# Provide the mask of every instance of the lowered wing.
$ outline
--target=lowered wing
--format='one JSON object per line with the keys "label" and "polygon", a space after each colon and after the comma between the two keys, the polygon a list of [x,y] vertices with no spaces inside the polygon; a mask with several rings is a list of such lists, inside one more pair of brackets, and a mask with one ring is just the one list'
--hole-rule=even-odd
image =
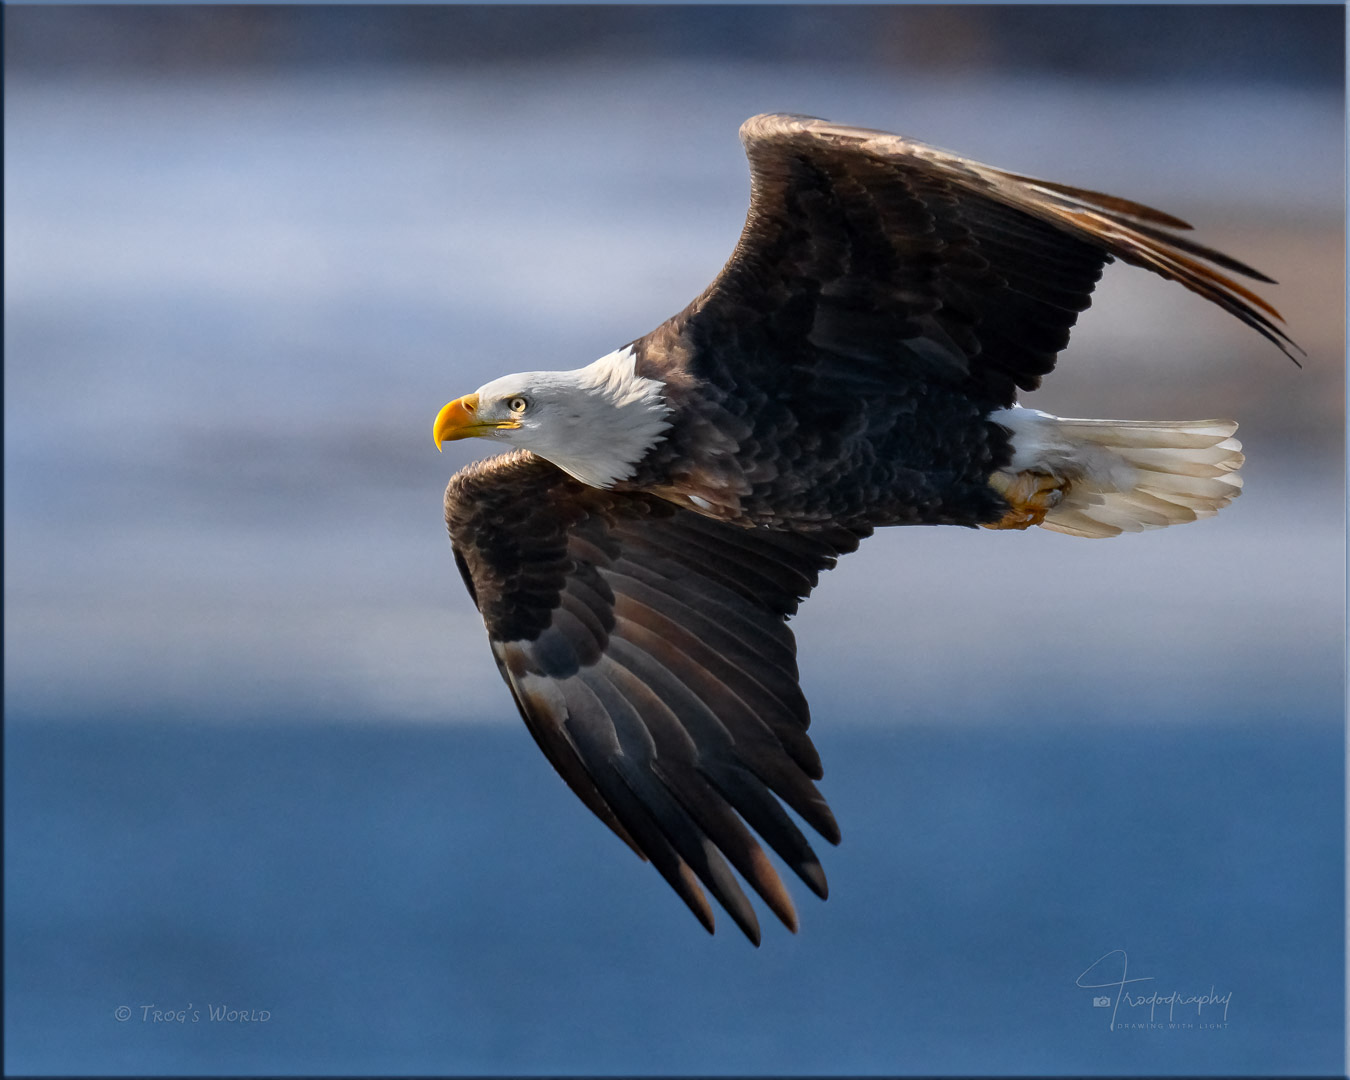
{"label": "lowered wing", "polygon": [[826,896],[826,879],[811,846],[779,803],[779,798],[831,843],[839,842],[838,826],[813,781],[823,773],[807,731],[810,711],[798,685],[795,642],[786,620],[840,554],[854,550],[866,531],[826,529],[807,535],[746,529],[719,523],[649,495],[615,493],[587,487],[531,453],[517,452],[473,465],[453,478],[446,494],[446,516],[458,566],[485,622],[494,656],[534,739],[574,793],[640,856],[650,860],[710,932],[714,918],[701,883],[757,945],[758,918],[727,864],[735,868],[785,924],[796,930],[796,915],[788,893],[753,835],[751,828],[820,896]]}

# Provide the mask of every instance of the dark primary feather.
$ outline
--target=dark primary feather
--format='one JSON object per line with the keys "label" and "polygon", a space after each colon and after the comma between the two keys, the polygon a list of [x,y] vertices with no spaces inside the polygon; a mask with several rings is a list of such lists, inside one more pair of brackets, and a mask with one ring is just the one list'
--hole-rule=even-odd
{"label": "dark primary feather", "polygon": [[681,313],[635,344],[641,373],[665,380],[684,417],[632,484],[653,489],[671,475],[733,519],[802,528],[819,521],[871,524],[939,523],[976,524],[994,520],[1007,508],[988,496],[986,478],[1010,456],[1003,431],[985,419],[1050,373],[1107,262],[1116,257],[1168,277],[1224,308],[1291,354],[1296,347],[1278,326],[1275,309],[1223,272],[1269,281],[1255,270],[1176,232],[1190,227],[1172,216],[1124,199],[1004,172],[899,136],[790,116],[758,116],[741,130],[751,169],[751,205],[736,250],[714,283]]}
{"label": "dark primary feather", "polygon": [[711,893],[752,940],[759,942],[757,917],[728,866],[734,867],[790,928],[797,922],[789,894],[753,836],[751,828],[819,895],[826,895],[825,877],[807,840],[778,803],[779,797],[831,843],[839,841],[838,826],[814,783],[823,773],[807,731],[810,711],[798,685],[794,638],[785,621],[840,554],[854,550],[866,530],[824,529],[807,535],[746,529],[716,522],[649,495],[607,492],[585,486],[538,457],[520,451],[471,466],[453,478],[446,494],[446,516],[458,564],[486,624],[493,653],[531,734],[566,782],[609,827],[655,866],[711,931],[712,914],[699,883]]}

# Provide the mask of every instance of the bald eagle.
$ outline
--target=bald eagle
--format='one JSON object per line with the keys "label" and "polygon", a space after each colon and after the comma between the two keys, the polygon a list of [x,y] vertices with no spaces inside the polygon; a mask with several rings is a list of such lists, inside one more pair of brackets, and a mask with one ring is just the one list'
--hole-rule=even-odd
{"label": "bald eagle", "polygon": [[1063,419],[1016,404],[1053,366],[1104,267],[1114,256],[1178,282],[1228,311],[1294,357],[1275,309],[1225,273],[1271,281],[1246,265],[1179,235],[1185,222],[1132,201],[996,170],[907,138],[798,116],[766,115],[747,120],[740,132],[752,172],[749,217],[730,261],[703,294],[654,331],[581,369],[505,375],[446,405],[433,422],[435,442],[481,436],[514,449],[461,470],[446,488],[445,513],[457,566],[486,625],[492,652],[532,737],[575,794],[641,858],[650,860],[710,933],[715,919],[700,882],[756,945],[759,923],[728,862],[792,931],[798,924],[791,898],[752,830],[820,897],[828,895],[823,867],[784,804],[833,845],[841,831],[814,781],[822,778],[787,622],[826,570],[879,526],[937,524],[1021,530],[1033,525],[1085,537],[1103,537],[1209,517],[1239,494],[1242,457],[1232,421],[1157,422]]}

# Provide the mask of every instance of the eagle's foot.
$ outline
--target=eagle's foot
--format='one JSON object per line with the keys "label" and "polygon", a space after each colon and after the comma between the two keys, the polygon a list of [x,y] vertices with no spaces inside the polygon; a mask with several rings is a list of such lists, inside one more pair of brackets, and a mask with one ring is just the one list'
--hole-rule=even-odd
{"label": "eagle's foot", "polygon": [[996,522],[986,523],[983,527],[993,529],[1014,529],[1023,530],[1042,523],[1047,513],[1062,501],[1066,481],[1049,474],[1032,471],[1011,474],[1000,471],[991,476],[989,482],[1010,505],[1011,509]]}

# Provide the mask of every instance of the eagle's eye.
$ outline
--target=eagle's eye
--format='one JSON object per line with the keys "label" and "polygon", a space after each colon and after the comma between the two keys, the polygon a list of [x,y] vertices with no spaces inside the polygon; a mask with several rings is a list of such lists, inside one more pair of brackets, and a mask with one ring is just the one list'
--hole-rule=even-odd
{"label": "eagle's eye", "polygon": [[528,402],[526,398],[520,396],[516,396],[509,401],[509,408],[513,413],[520,414],[524,412],[528,406]]}

